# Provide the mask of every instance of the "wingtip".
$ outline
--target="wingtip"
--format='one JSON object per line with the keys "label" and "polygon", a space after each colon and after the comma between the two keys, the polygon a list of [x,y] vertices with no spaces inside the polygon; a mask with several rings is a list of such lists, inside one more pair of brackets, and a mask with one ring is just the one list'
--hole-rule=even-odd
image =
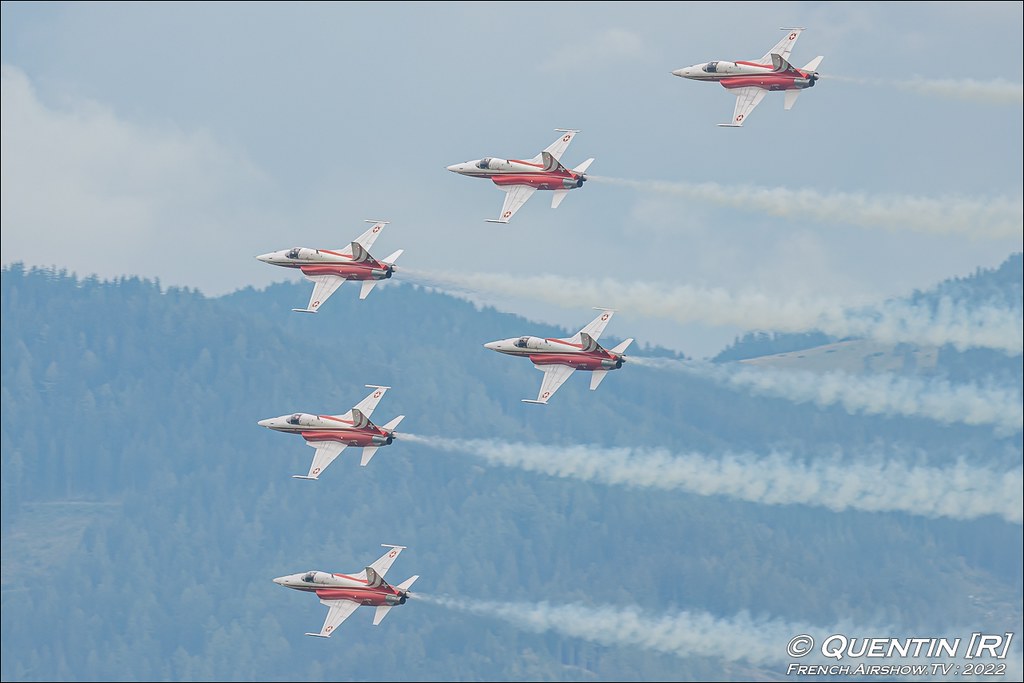
{"label": "wingtip", "polygon": [[508,220],[494,219],[486,219],[485,218],[486,222],[502,224],[508,224],[509,222]]}
{"label": "wingtip", "polygon": [[530,404],[546,405],[549,403],[546,401],[537,400],[529,399],[521,399],[522,402]]}
{"label": "wingtip", "polygon": [[302,308],[293,308],[292,311],[295,312],[311,313],[314,314],[318,312],[318,310],[316,309]]}
{"label": "wingtip", "polygon": [[314,633],[308,632],[303,635],[314,637],[323,638],[330,638],[330,635],[327,635],[319,633]]}

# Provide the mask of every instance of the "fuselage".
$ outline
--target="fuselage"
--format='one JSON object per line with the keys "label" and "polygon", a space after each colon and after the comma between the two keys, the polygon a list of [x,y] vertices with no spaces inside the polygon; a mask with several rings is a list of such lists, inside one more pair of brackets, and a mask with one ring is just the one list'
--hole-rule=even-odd
{"label": "fuselage", "polygon": [[367,580],[348,575],[318,571],[314,570],[302,573],[284,576],[273,579],[274,583],[292,589],[308,592],[315,592],[318,597],[325,600],[345,599],[367,606],[397,605],[406,603],[408,595],[406,591],[401,591],[384,582],[372,587],[368,585]]}
{"label": "fuselage", "polygon": [[491,157],[448,166],[446,170],[466,176],[490,179],[498,186],[519,185],[527,185],[539,190],[564,190],[582,187],[586,180],[586,176],[559,165],[553,170],[548,168],[542,163],[519,160],[509,160]]}
{"label": "fuselage", "polygon": [[509,355],[528,357],[536,366],[556,364],[566,365],[578,370],[592,371],[618,369],[626,360],[624,355],[614,353],[602,348],[586,352],[581,344],[565,339],[525,336],[496,341],[484,344],[485,348]]}
{"label": "fuselage", "polygon": [[334,275],[350,280],[380,280],[390,278],[397,269],[394,265],[378,261],[372,258],[365,261],[356,261],[341,251],[297,247],[261,255],[256,258],[268,264],[300,269],[306,276],[325,275]]}
{"label": "fuselage", "polygon": [[383,429],[371,423],[358,427],[354,421],[340,416],[318,415],[302,413],[294,414],[261,420],[258,424],[271,430],[300,434],[307,442],[334,441],[357,447],[390,445],[394,438],[394,432]]}
{"label": "fuselage", "polygon": [[817,74],[792,67],[783,71],[775,71],[773,64],[762,64],[755,62],[740,61],[736,62],[720,61],[713,61],[679,69],[671,72],[675,75],[692,80],[718,82],[727,89],[750,87],[756,87],[771,91],[802,89],[812,87],[817,79]]}

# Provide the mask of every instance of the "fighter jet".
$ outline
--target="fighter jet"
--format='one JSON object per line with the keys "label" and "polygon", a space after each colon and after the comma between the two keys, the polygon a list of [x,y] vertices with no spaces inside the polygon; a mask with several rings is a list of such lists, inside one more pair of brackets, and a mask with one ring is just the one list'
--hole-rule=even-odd
{"label": "fighter jet", "polygon": [[316,480],[323,472],[347,446],[362,447],[361,466],[366,466],[380,446],[391,445],[395,437],[395,429],[404,418],[403,414],[380,427],[369,421],[370,416],[384,394],[390,387],[374,385],[365,385],[375,390],[349,411],[341,415],[317,415],[305,413],[297,413],[259,421],[258,425],[277,431],[300,434],[309,446],[317,449],[307,475],[293,475],[293,478]]}
{"label": "fighter jet", "polygon": [[556,129],[562,135],[538,155],[529,160],[503,159],[495,157],[489,157],[448,166],[447,170],[467,176],[491,179],[506,195],[499,219],[487,219],[488,223],[508,223],[511,218],[533,194],[537,190],[553,190],[551,208],[557,208],[569,191],[581,187],[587,179],[585,173],[594,160],[592,157],[570,170],[560,164],[560,158],[578,130]]}
{"label": "fighter jet", "polygon": [[415,575],[395,587],[384,581],[384,576],[405,546],[382,544],[388,551],[365,569],[353,575],[313,571],[274,578],[274,583],[292,589],[309,592],[315,592],[321,603],[329,608],[325,621],[319,633],[306,633],[305,635],[326,638],[361,605],[376,606],[373,622],[377,626],[394,606],[405,604],[410,594],[409,589],[419,577]]}
{"label": "fighter jet", "polygon": [[817,69],[824,57],[818,56],[801,69],[795,68],[787,61],[795,43],[804,28],[782,28],[788,34],[762,57],[755,61],[714,61],[674,70],[674,75],[693,80],[716,81],[737,97],[732,122],[717,125],[725,127],[740,127],[769,91],[785,91],[784,110],[790,110],[803,90],[814,86],[820,76]]}
{"label": "fighter jet", "polygon": [[572,337],[567,339],[526,336],[496,341],[484,344],[485,348],[511,355],[529,357],[537,369],[543,371],[544,375],[537,399],[521,399],[525,403],[545,404],[575,370],[592,371],[590,389],[595,390],[610,370],[621,368],[626,359],[623,353],[634,340],[630,338],[608,351],[600,346],[597,341],[614,312],[612,309],[596,308],[602,312],[599,316]]}
{"label": "fighter jet", "polygon": [[275,265],[300,269],[304,276],[315,283],[308,306],[303,309],[291,309],[298,312],[316,313],[321,305],[347,280],[357,280],[362,282],[359,298],[363,300],[380,280],[391,278],[397,269],[395,263],[404,251],[400,249],[384,259],[376,260],[368,251],[388,221],[366,221],[374,224],[347,247],[334,250],[305,248],[297,247],[256,256],[258,260]]}

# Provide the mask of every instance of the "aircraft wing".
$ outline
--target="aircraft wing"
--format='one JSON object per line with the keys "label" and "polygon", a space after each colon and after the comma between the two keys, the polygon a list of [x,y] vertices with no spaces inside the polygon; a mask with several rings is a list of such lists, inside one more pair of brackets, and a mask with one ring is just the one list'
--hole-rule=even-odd
{"label": "aircraft wing", "polygon": [[546,404],[551,397],[569,377],[574,372],[574,368],[564,365],[547,365],[539,368],[544,372],[544,376],[537,399],[535,400],[523,399],[524,402]]}
{"label": "aircraft wing", "polygon": [[366,418],[370,417],[383,396],[390,387],[385,386],[367,385],[369,387],[375,389],[370,394],[356,405],[354,409],[360,411]]}
{"label": "aircraft wing", "polygon": [[788,60],[794,45],[800,34],[805,29],[801,28],[794,28],[790,29],[782,29],[787,31],[786,36],[782,39],[757,62],[764,64],[772,64],[771,54],[779,54],[783,59]]}
{"label": "aircraft wing", "polygon": [[397,556],[406,548],[403,546],[381,544],[389,550],[369,566],[374,570],[379,576],[383,578],[397,558]]}
{"label": "aircraft wing", "polygon": [[[375,221],[369,229],[354,240],[354,242],[360,245],[364,250],[368,252],[384,227],[389,222],[385,221]],[[351,256],[351,247],[346,247]]]}
{"label": "aircraft wing", "polygon": [[345,278],[334,275],[306,275],[305,277],[314,282],[314,288],[308,305],[306,309],[293,309],[294,311],[315,313],[324,302],[345,282]]}
{"label": "aircraft wing", "polygon": [[608,309],[599,309],[603,312],[599,315],[571,339],[577,343],[581,341],[583,334],[587,334],[596,342],[600,337],[615,311]]}
{"label": "aircraft wing", "polygon": [[768,91],[757,87],[744,87],[730,90],[737,97],[732,122],[727,124],[718,124],[719,126],[728,127],[738,127],[742,126],[749,114],[757,107]]}
{"label": "aircraft wing", "polygon": [[488,219],[488,222],[504,223],[508,223],[511,218],[533,194],[536,190],[532,187],[527,185],[513,185],[500,188],[506,191],[506,195],[502,210],[500,219]]}
{"label": "aircraft wing", "polygon": [[321,603],[329,608],[327,616],[320,632],[318,633],[306,633],[305,635],[320,637],[330,637],[335,629],[349,617],[357,608],[359,604],[350,600],[338,599],[331,600],[321,599]]}
{"label": "aircraft wing", "polygon": [[334,441],[317,441],[315,442],[307,442],[307,445],[316,449],[309,471],[307,475],[293,475],[293,478],[308,479],[317,479],[322,473],[348,445]]}
{"label": "aircraft wing", "polygon": [[561,156],[563,155],[569,144],[579,131],[573,130],[559,130],[563,134],[547,147],[544,151],[550,153],[556,161],[560,161]]}

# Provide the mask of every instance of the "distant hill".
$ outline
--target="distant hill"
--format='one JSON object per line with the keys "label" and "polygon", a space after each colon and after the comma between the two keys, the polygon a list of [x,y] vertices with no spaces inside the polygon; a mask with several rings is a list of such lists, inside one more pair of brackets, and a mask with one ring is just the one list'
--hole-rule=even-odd
{"label": "distant hill", "polygon": [[[708,655],[680,657],[635,646],[529,631],[497,618],[414,600],[373,628],[371,610],[360,610],[327,642],[301,635],[321,625],[326,609],[313,597],[273,585],[271,577],[304,570],[357,571],[377,556],[380,542],[408,545],[388,579],[419,574],[418,591],[459,600],[615,606],[658,618],[693,611],[815,625],[886,624],[920,634],[955,628],[1021,632],[1022,528],[992,515],[967,521],[796,504],[759,504],[657,488],[593,483],[512,469],[400,439],[360,469],[356,454],[344,453],[317,483],[290,479],[308,468],[312,452],[299,438],[262,429],[256,420],[296,411],[343,412],[364,396],[364,383],[392,385],[374,418],[406,414],[405,433],[557,447],[590,445],[597,465],[605,447],[665,448],[668,453],[786,452],[799,462],[851,465],[882,456],[937,468],[963,462],[999,469],[1020,467],[1021,435],[998,436],[989,428],[888,415],[866,415],[751,395],[698,374],[627,364],[591,393],[584,377],[572,377],[546,408],[519,402],[536,394],[541,376],[528,361],[488,352],[481,343],[530,331],[561,335],[564,331],[411,286],[387,283],[362,302],[344,287],[314,316],[289,311],[309,299],[307,283],[285,283],[215,298],[133,277],[105,281],[13,264],[0,272],[3,333],[0,337],[0,499],[3,554],[0,674],[4,680],[701,680],[782,677],[781,669]],[[985,358],[964,354],[965,373]]]}
{"label": "distant hill", "polygon": [[[979,349],[958,351],[951,345],[939,347],[906,343],[888,344],[862,339],[842,339],[816,331],[801,333],[780,333],[764,331],[750,331],[739,337],[711,360],[717,363],[740,361],[755,366],[816,371],[841,370],[852,373],[893,372],[912,374],[941,375],[957,381],[965,381],[983,376],[998,377],[1015,377],[1021,374],[1021,355],[1011,356],[998,351]],[[934,309],[945,299],[970,307],[989,306],[1020,311],[1024,304],[1024,254],[1016,253],[995,269],[978,268],[971,276],[947,279],[927,291],[915,291],[905,299],[908,303]]]}

